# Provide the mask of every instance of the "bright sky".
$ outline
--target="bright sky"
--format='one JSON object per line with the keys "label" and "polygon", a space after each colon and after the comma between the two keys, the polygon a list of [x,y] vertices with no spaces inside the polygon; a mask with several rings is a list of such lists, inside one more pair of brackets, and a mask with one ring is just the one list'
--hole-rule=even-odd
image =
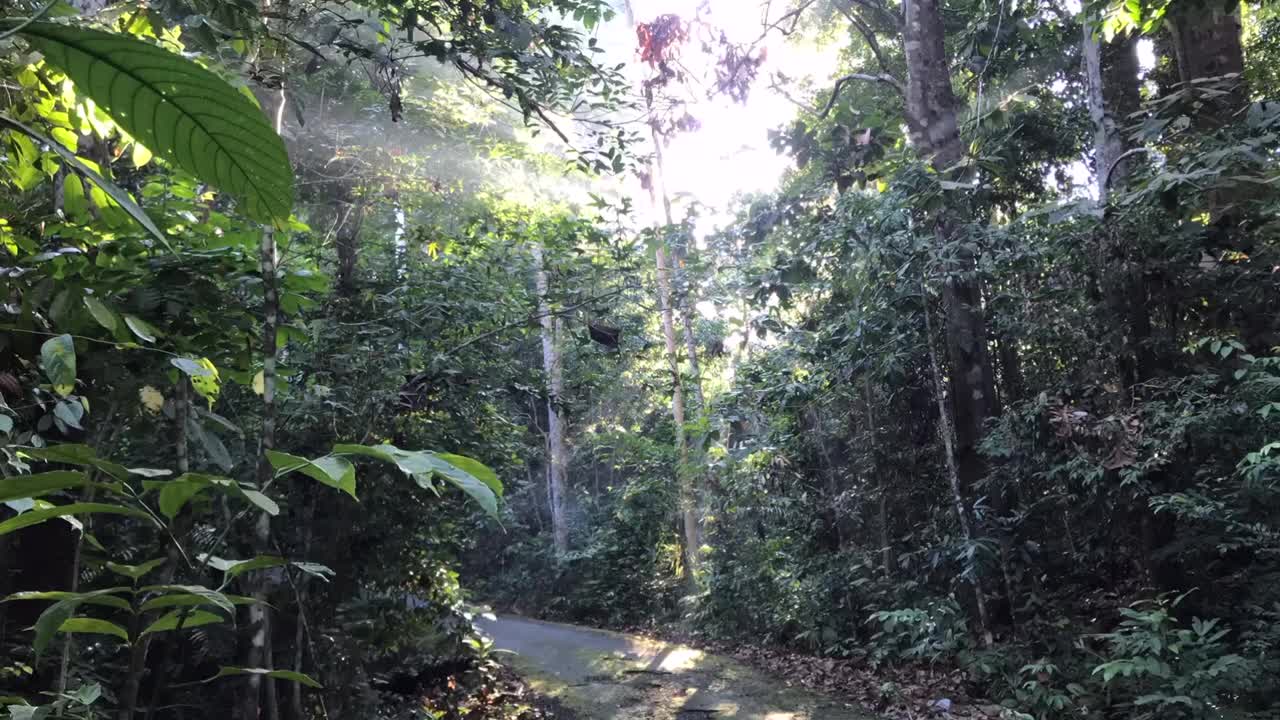
{"label": "bright sky", "polygon": [[[786,125],[796,116],[797,108],[788,100],[769,88],[769,75],[779,71],[791,78],[814,78],[820,82],[830,79],[835,70],[838,47],[821,49],[794,45],[775,33],[760,44],[769,54],[745,105],[723,97],[701,101],[689,110],[701,123],[701,129],[674,137],[665,150],[667,190],[674,202],[677,220],[685,214],[682,196],[693,196],[704,206],[702,227],[726,220],[735,194],[770,190],[777,187],[780,176],[790,165],[790,158],[778,155],[769,147],[767,131]],[[631,0],[636,22],[647,22],[662,14],[674,13],[687,20],[695,16],[699,5],[709,6],[708,22],[725,32],[734,43],[748,43],[761,36],[761,5],[755,0]],[[635,32],[627,24],[625,13],[620,10],[618,17],[601,31],[601,43],[612,53],[625,53],[626,60],[635,60]],[[700,49],[692,42],[685,52],[691,66],[704,60]],[[647,211],[644,194],[636,188],[637,210]],[[775,2],[775,15],[781,11]]]}

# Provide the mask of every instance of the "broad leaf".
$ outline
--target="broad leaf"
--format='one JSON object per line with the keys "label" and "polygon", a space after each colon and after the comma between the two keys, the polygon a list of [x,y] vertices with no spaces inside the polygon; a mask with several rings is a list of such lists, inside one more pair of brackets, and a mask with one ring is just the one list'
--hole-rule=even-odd
{"label": "broad leaf", "polygon": [[77,471],[52,471],[33,475],[17,476],[0,479],[0,502],[21,498],[39,497],[59,490],[82,486],[86,481],[84,473]]}
{"label": "broad leaf", "polygon": [[272,450],[266,452],[270,464],[282,475],[291,472],[300,472],[326,485],[346,492],[354,498],[356,489],[355,468],[350,462],[343,458],[328,456],[312,461],[299,456]]}
{"label": "broad leaf", "polygon": [[44,610],[38,618],[34,626],[35,634],[33,645],[37,658],[44,652],[54,635],[74,614],[76,609],[82,604],[88,603],[98,598],[120,592],[127,589],[121,588],[109,588],[101,590],[75,594],[60,600]]}
{"label": "broad leaf", "polygon": [[146,342],[151,343],[155,342],[156,338],[162,334],[147,322],[131,314],[125,314],[124,319],[125,323],[134,335]]}
{"label": "broad leaf", "polygon": [[[491,516],[497,517],[497,498],[501,491],[501,484],[490,470],[477,462],[461,456],[449,456],[460,460],[456,464],[437,454],[425,451],[407,451],[388,444],[373,446],[342,444],[334,446],[334,453],[367,456],[394,463],[404,472],[424,484],[431,475],[438,475],[465,492]],[[479,469],[489,482],[483,481],[468,471],[467,467]]]}
{"label": "broad leaf", "polygon": [[489,487],[498,497],[502,497],[504,492],[504,486],[492,469],[473,459],[452,453],[438,453],[438,457],[468,473]]}
{"label": "broad leaf", "polygon": [[225,622],[225,617],[207,611],[179,609],[168,612],[143,630],[142,635],[175,630],[180,626],[184,629],[188,629],[213,624]]}
{"label": "broad leaf", "polygon": [[119,325],[119,321],[114,311],[109,308],[98,297],[86,294],[83,298],[83,302],[96,322],[109,331],[114,332]]}
{"label": "broad leaf", "polygon": [[72,504],[29,511],[0,523],[0,535],[4,535],[54,518],[77,515],[95,513],[123,515],[146,519],[151,519],[150,515],[141,510],[124,506],[100,503],[74,503]]}
{"label": "broad leaf", "polygon": [[253,604],[259,601],[250,597],[234,595],[227,595],[215,590],[200,586],[164,585],[141,588],[145,591],[167,593],[147,600],[139,607],[144,612],[173,607],[190,607],[207,605],[217,607],[229,615],[233,613],[235,605]]}
{"label": "broad leaf", "polygon": [[124,628],[114,623],[105,620],[83,617],[76,617],[65,620],[58,629],[59,632],[70,633],[104,634],[114,636],[128,642],[129,638],[128,633]]}
{"label": "broad leaf", "polygon": [[64,71],[74,82],[78,91],[94,99],[116,122],[150,150],[243,201],[246,214],[256,220],[281,224],[290,218],[293,200],[293,180],[291,166],[283,142],[254,103],[213,73],[180,56],[132,37],[65,25],[37,22],[26,26],[20,33],[44,54],[47,61]]}
{"label": "broad leaf", "polygon": [[87,597],[80,593],[64,591],[23,592],[15,593],[5,598],[3,602],[28,600],[37,601],[58,601],[71,599],[78,600],[84,604],[99,605],[124,610],[130,610],[130,605],[128,601],[109,593],[121,593],[128,592],[129,588],[120,587],[108,589],[101,594]]}
{"label": "broad leaf", "polygon": [[21,455],[33,459],[51,462],[95,468],[117,480],[127,480],[130,474],[130,470],[121,465],[99,458],[93,448],[80,444],[63,444],[40,448],[21,448]]}

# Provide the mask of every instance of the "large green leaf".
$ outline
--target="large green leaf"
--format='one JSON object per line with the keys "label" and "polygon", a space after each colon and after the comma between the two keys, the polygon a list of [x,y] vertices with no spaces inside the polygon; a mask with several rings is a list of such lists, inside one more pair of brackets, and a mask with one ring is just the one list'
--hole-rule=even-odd
{"label": "large green leaf", "polygon": [[[425,486],[430,476],[440,476],[466,493],[491,516],[498,517],[497,500],[502,491],[502,486],[493,472],[479,462],[458,455],[441,455],[426,451],[407,451],[388,444],[372,446],[341,444],[334,447],[334,453],[338,454],[367,456],[396,464],[401,470]],[[473,474],[472,469],[479,473],[484,479]]]}
{"label": "large green leaf", "polygon": [[500,497],[504,494],[504,487],[494,471],[485,465],[471,458],[451,453],[437,453],[438,457],[469,474],[483,483],[496,495]]}
{"label": "large green leaf", "polygon": [[77,471],[52,471],[30,475],[16,476],[0,479],[0,502],[19,498],[38,497],[55,491],[83,485],[86,480],[84,473]]}
{"label": "large green leaf", "polygon": [[356,480],[354,464],[344,458],[333,456],[326,456],[313,461],[299,456],[272,450],[266,452],[270,464],[282,475],[291,472],[300,472],[326,485],[343,491],[356,498]]}
{"label": "large green leaf", "polygon": [[96,513],[126,515],[146,519],[152,518],[146,512],[133,508],[117,505],[98,503],[74,503],[72,504],[28,511],[1,523],[0,524],[0,535],[4,535],[26,527],[38,524],[50,519],[73,515]]}
{"label": "large green leaf", "polygon": [[132,37],[54,23],[36,22],[23,27],[20,34],[43,53],[47,61],[69,75],[80,92],[92,98],[122,127],[153,152],[240,199],[248,216],[263,222],[285,223],[291,213],[293,200],[293,175],[285,146],[260,109],[251,100],[210,71],[178,55]]}

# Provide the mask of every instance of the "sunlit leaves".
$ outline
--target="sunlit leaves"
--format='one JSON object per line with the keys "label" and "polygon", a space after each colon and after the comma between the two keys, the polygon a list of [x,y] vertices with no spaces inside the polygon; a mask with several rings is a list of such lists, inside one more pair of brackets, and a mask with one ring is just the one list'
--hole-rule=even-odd
{"label": "sunlit leaves", "polygon": [[[255,104],[216,75],[189,60],[154,45],[127,36],[39,21],[24,28],[21,35],[43,52],[47,61],[67,73],[80,92],[93,98],[123,128],[164,159],[207,180],[241,200],[247,216],[260,221],[282,223],[288,220],[293,203],[292,171],[284,145]],[[148,156],[143,152],[134,155],[135,163],[145,164]]]}
{"label": "sunlit leaves", "polygon": [[[496,518],[498,514],[497,499],[501,494],[502,486],[494,473],[477,461],[454,455],[447,456],[425,451],[407,451],[388,444],[373,446],[343,444],[335,446],[334,452],[338,454],[366,456],[392,463],[425,488],[433,476],[439,476],[460,489],[469,496],[490,515]],[[447,458],[457,459],[456,463]]]}

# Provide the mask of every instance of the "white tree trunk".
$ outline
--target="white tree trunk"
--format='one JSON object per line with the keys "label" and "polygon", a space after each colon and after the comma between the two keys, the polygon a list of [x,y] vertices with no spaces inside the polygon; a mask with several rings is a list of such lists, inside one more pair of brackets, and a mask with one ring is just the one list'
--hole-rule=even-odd
{"label": "white tree trunk", "polygon": [[535,282],[538,297],[544,370],[547,377],[548,453],[549,457],[548,478],[548,490],[554,545],[557,555],[563,556],[568,550],[568,528],[565,507],[565,497],[567,458],[563,422],[560,409],[563,392],[563,373],[560,340],[562,332],[562,319],[552,313],[549,298],[549,279],[544,262],[544,249],[541,243],[534,243],[532,250],[535,267]]}

